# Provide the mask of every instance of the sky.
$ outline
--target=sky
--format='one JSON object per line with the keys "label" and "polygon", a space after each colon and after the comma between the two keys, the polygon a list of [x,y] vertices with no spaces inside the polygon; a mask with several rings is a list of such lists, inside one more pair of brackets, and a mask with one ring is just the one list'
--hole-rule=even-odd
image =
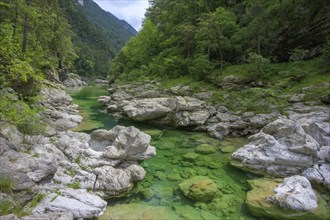
{"label": "sky", "polygon": [[102,9],[111,13],[117,17],[118,18],[126,21],[134,27],[137,31],[140,29],[144,15],[145,12],[149,5],[148,0],[94,0]]}

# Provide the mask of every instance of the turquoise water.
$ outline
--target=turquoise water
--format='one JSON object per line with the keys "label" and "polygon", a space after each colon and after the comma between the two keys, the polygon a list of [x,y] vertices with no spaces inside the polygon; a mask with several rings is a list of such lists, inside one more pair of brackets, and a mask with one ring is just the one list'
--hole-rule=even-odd
{"label": "turquoise water", "polygon": [[[157,150],[157,156],[141,163],[141,164],[148,173],[142,182],[137,183],[130,193],[121,198],[113,198],[108,201],[109,206],[106,213],[98,219],[229,219],[257,219],[250,215],[245,204],[246,193],[247,189],[247,178],[246,173],[233,167],[229,164],[230,152],[244,145],[247,139],[241,138],[232,138],[221,141],[214,139],[203,133],[178,130],[167,128],[154,126],[142,123],[134,123],[128,120],[116,120],[110,115],[105,112],[97,101],[98,96],[107,94],[106,87],[102,86],[93,86],[74,91],[69,91],[75,102],[80,106],[80,112],[84,119],[82,123],[76,130],[88,132],[94,129],[100,128],[109,129],[118,124],[128,126],[132,124],[152,136],[152,140],[151,145],[155,146]],[[183,181],[196,176],[204,176],[210,178],[217,186],[218,190],[213,199],[207,202],[196,202],[184,196],[179,188],[179,184]],[[202,144],[206,144],[212,146],[213,151],[209,154],[201,154],[197,148]]]}

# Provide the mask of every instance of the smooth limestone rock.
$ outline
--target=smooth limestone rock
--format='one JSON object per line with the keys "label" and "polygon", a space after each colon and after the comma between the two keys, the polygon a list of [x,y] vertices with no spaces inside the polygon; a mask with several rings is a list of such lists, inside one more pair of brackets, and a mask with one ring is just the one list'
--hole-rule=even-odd
{"label": "smooth limestone rock", "polygon": [[183,194],[189,198],[195,201],[207,202],[213,199],[218,191],[218,187],[212,180],[205,176],[197,176],[190,179],[188,179],[179,184],[179,187]]}
{"label": "smooth limestone rock", "polygon": [[304,176],[310,180],[311,182],[316,183],[325,187],[329,190],[330,190],[330,165],[329,163],[325,163],[319,162],[321,163],[316,164],[311,168],[306,169],[302,174]]}
{"label": "smooth limestone rock", "polygon": [[65,88],[63,85],[57,84],[47,81],[45,81],[40,93],[41,93],[42,99],[40,102],[46,109],[42,114],[46,117],[46,121],[49,126],[46,131],[47,133],[52,134],[56,133],[56,131],[66,131],[74,128],[82,121],[82,117],[79,115],[78,106],[72,103],[72,98],[65,92]]}
{"label": "smooth limestone rock", "polygon": [[308,168],[311,168],[316,160],[317,152],[320,147],[317,141],[304,131],[304,129],[297,123],[291,120],[282,118],[275,121],[264,127],[261,132],[249,137],[249,143],[232,154],[232,159],[231,164],[245,170],[260,174],[270,174],[280,176],[286,176],[300,174]]}
{"label": "smooth limestone rock", "polygon": [[[25,204],[31,201],[32,197],[41,191],[48,196],[33,210],[33,216],[50,212],[72,212],[74,218],[91,218],[100,215],[105,210],[106,202],[102,199],[125,194],[133,187],[133,182],[142,180],[146,174],[145,170],[137,164],[136,160],[142,160],[155,155],[155,148],[150,146],[150,136],[133,127],[126,128],[118,126],[109,131],[101,130],[94,131],[91,135],[83,133],[69,131],[61,132],[51,137],[42,137],[36,138],[25,135],[24,139],[18,138],[24,136],[12,126],[1,125],[0,130],[0,144],[1,148],[0,163],[0,176],[8,177],[13,183],[10,190],[14,191],[13,195]],[[104,157],[104,152],[107,148],[103,146],[110,144],[122,150],[123,159],[115,159]],[[27,148],[22,144],[25,140],[38,140]],[[98,149],[102,151],[93,150],[94,143]],[[78,190],[69,189],[69,187],[82,188]],[[10,138],[15,138],[17,142],[12,142]],[[25,152],[16,152],[17,148]],[[51,192],[60,192],[59,196]],[[93,189],[93,194],[86,191]]]}
{"label": "smooth limestone rock", "polygon": [[123,107],[124,112],[132,119],[138,121],[145,121],[154,119],[164,117],[175,108],[174,103],[174,101],[168,98],[150,98],[148,99],[140,99],[132,101],[131,103]]}
{"label": "smooth limestone rock", "polygon": [[[69,211],[67,212],[50,212],[43,214],[36,214],[28,216],[23,217],[22,220],[74,220],[73,213]],[[0,216],[0,220],[2,220],[1,218]]]}
{"label": "smooth limestone rock", "polygon": [[77,87],[86,86],[86,83],[82,80],[80,76],[76,74],[70,73],[70,75],[69,73],[67,77],[63,82],[63,84],[67,87]]}
{"label": "smooth limestone rock", "polygon": [[145,176],[145,172],[142,167],[135,165],[130,166],[136,166],[128,169],[121,169],[115,168],[111,166],[104,166],[96,168],[93,172],[98,176],[94,185],[94,189],[98,194],[104,198],[108,198],[119,195],[130,190],[133,186],[132,182],[135,180],[141,180]]}
{"label": "smooth limestone rock", "polygon": [[275,194],[268,197],[271,202],[277,205],[283,209],[295,210],[304,211],[312,211],[318,207],[317,203],[317,199],[315,194],[309,181],[305,177],[296,175],[297,176],[293,176],[285,178],[282,184],[278,185],[274,190]]}
{"label": "smooth limestone rock", "polygon": [[207,111],[200,110],[198,111],[189,112],[187,111],[181,111],[174,114],[175,124],[177,126],[181,127],[194,126],[203,125],[210,116],[209,112]]}
{"label": "smooth limestone rock", "polygon": [[[318,203],[318,207],[310,211],[284,209],[279,206],[275,204],[271,201],[270,197],[274,196],[274,189],[282,183],[283,179],[272,179],[262,178],[248,181],[251,189],[247,194],[246,202],[249,209],[252,214],[258,217],[264,217],[277,220],[287,219],[290,220],[311,220],[309,219],[318,220],[324,220],[329,219],[329,213],[328,206],[325,200],[316,192],[314,192],[316,196]],[[294,199],[293,201],[288,200],[289,204],[290,203],[298,201]],[[303,200],[305,198],[299,198]]]}
{"label": "smooth limestone rock", "polygon": [[34,215],[41,214],[48,212],[70,212],[73,214],[73,218],[91,218],[103,214],[107,206],[107,202],[102,199],[98,196],[93,193],[89,192],[85,189],[60,189],[60,196],[54,193],[50,194],[36,206],[32,212]]}
{"label": "smooth limestone rock", "polygon": [[156,155],[156,151],[154,147],[149,145],[151,139],[150,135],[145,134],[136,128],[131,126],[131,127],[116,126],[112,130],[116,136],[116,137],[112,144],[104,149],[103,157],[112,159],[129,160],[144,160],[152,157]]}

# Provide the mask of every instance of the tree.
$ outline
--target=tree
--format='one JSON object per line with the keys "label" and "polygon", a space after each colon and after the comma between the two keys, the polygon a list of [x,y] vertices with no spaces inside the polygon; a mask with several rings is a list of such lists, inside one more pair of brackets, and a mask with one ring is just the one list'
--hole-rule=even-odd
{"label": "tree", "polygon": [[231,47],[230,43],[230,39],[238,29],[235,17],[233,13],[227,10],[222,7],[218,7],[215,12],[211,13],[204,14],[200,19],[199,23],[199,27],[197,35],[198,41],[200,45],[203,49],[207,49],[207,53],[210,60],[210,55],[212,50],[217,50],[219,53],[221,69],[223,68],[224,58],[224,50]]}

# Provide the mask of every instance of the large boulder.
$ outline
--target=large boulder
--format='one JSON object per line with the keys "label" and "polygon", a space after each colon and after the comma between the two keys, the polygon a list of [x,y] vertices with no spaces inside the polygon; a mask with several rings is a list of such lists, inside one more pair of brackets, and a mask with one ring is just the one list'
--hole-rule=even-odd
{"label": "large boulder", "polygon": [[138,121],[145,121],[154,119],[164,117],[170,112],[171,112],[173,107],[175,107],[173,101],[167,98],[151,98],[149,99],[140,99],[133,101],[129,104],[123,107],[123,111],[132,119]]}
{"label": "large boulder", "polygon": [[311,168],[306,169],[302,174],[304,176],[308,179],[313,183],[316,183],[325,187],[329,190],[330,190],[330,164],[328,163],[321,162],[317,164],[316,164]]}
{"label": "large boulder", "polygon": [[[277,220],[285,219],[292,220],[307,220],[311,219],[320,220],[325,220],[329,218],[328,206],[326,202],[318,193],[313,191],[309,186],[308,181],[302,177],[297,177],[299,178],[289,179],[284,183],[282,183],[283,179],[268,179],[264,178],[260,179],[250,180],[249,183],[251,189],[247,194],[247,198],[246,202],[249,209],[252,214],[258,217],[264,218],[264,217]],[[310,199],[312,202],[305,206],[303,204],[306,204],[308,198],[304,195],[312,195]],[[307,208],[315,207],[315,201],[317,201],[317,207],[307,211],[301,209],[302,207]],[[307,194],[301,193],[302,192],[307,192]],[[277,192],[273,192],[275,188]],[[302,204],[298,204],[300,200]],[[278,205],[281,203],[282,207]]]}
{"label": "large boulder", "polygon": [[212,180],[205,176],[197,176],[190,179],[188,179],[179,184],[179,187],[183,194],[194,201],[207,202],[213,199],[218,191],[218,187],[215,182],[212,181]]}
{"label": "large boulder", "polygon": [[98,196],[94,194],[89,192],[85,189],[61,189],[61,195],[51,194],[42,201],[38,206],[34,208],[33,213],[35,214],[39,214],[47,212],[70,212],[73,214],[73,218],[90,218],[101,215],[103,214],[106,208],[107,202],[103,200]]}
{"label": "large boulder", "polygon": [[154,156],[156,152],[154,147],[149,145],[151,138],[150,136],[142,132],[136,128],[131,126],[131,127],[116,126],[116,127],[112,129],[116,136],[112,144],[106,148],[103,154],[104,157],[113,159],[130,160],[144,160]]}
{"label": "large boulder", "polygon": [[180,127],[184,127],[193,126],[203,125],[210,116],[209,112],[200,110],[201,111],[192,111],[194,112],[183,111],[175,113],[174,117],[175,121],[175,125]]}
{"label": "large boulder", "polygon": [[282,184],[278,185],[274,190],[274,194],[268,197],[271,202],[279,206],[280,208],[285,209],[302,211],[306,211],[306,212],[314,210],[318,207],[317,203],[317,199],[315,194],[309,181],[305,177],[296,175],[294,176],[288,177],[284,179]]}
{"label": "large boulder", "polygon": [[202,107],[205,106],[205,102],[200,100],[196,98],[188,97],[184,97],[178,96],[174,99],[176,99],[176,111],[194,111],[201,110]]}
{"label": "large boulder", "polygon": [[275,121],[263,128],[261,132],[249,137],[249,143],[242,148],[233,153],[231,163],[235,166],[255,173],[264,174],[270,174],[280,176],[286,176],[298,174],[301,174],[304,170],[313,166],[317,159],[317,153],[320,147],[317,141],[304,131],[304,129],[297,123],[291,120],[282,118]]}
{"label": "large boulder", "polygon": [[110,198],[121,194],[130,190],[133,186],[133,181],[137,181],[143,179],[146,173],[143,168],[138,165],[133,164],[125,168],[116,168],[109,166],[104,166],[96,168],[94,171],[97,176],[96,181],[94,185],[94,189],[98,194],[104,198]]}
{"label": "large boulder", "polygon": [[63,82],[63,84],[67,87],[78,87],[85,86],[86,84],[81,78],[79,75],[72,73],[71,73],[67,75],[66,78]]}
{"label": "large boulder", "polygon": [[61,85],[45,81],[41,91],[42,100],[40,101],[41,105],[47,109],[43,113],[45,120],[49,126],[49,128],[47,128],[47,132],[50,134],[56,133],[56,131],[66,131],[74,128],[82,121],[82,117],[79,115],[78,106],[72,103],[72,99],[65,91],[65,87]]}

